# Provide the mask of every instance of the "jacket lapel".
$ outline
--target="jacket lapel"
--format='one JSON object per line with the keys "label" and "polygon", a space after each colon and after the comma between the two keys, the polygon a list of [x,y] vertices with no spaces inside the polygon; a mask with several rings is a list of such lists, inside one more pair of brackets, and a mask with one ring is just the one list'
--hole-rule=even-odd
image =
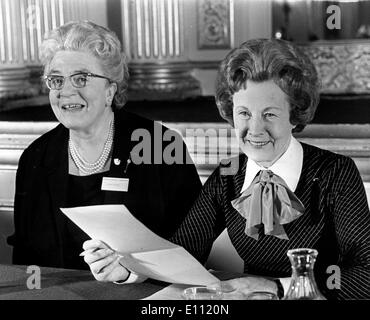
{"label": "jacket lapel", "polygon": [[247,158],[245,154],[241,154],[238,158],[238,163],[234,164],[234,166],[238,166],[238,170],[236,174],[233,177],[233,182],[235,193],[235,197],[239,197],[240,195],[241,190],[244,183],[245,178],[246,166],[247,162]]}
{"label": "jacket lapel", "polygon": [[[122,110],[115,113],[115,130],[113,146],[112,158],[110,166],[110,170],[104,176],[108,177],[119,178],[129,178],[125,171],[127,165],[127,161],[130,156],[130,152],[133,147],[131,140],[131,135],[133,128],[133,124],[129,117],[130,115]],[[106,191],[105,190],[104,201],[105,204],[122,203],[127,193],[128,192]]]}
{"label": "jacket lapel", "polygon": [[242,153],[237,156],[227,159],[222,160],[220,164],[220,175],[223,186],[224,184],[223,190],[225,190],[227,198],[230,202],[240,196],[240,192],[244,183],[247,160],[246,154]]}

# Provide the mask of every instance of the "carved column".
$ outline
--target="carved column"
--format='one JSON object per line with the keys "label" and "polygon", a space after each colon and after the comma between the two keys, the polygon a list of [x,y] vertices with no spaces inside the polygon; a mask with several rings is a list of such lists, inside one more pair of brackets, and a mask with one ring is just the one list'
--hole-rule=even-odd
{"label": "carved column", "polygon": [[172,99],[179,99],[199,95],[201,91],[199,82],[191,75],[191,69],[186,55],[184,34],[183,11],[184,0],[122,0],[123,42],[124,49],[129,58],[130,78],[129,94],[131,99]]}
{"label": "carved column", "polygon": [[25,98],[32,96],[38,95],[42,89],[40,78],[42,71],[39,55],[39,47],[43,38],[45,33],[71,20],[81,20],[88,19],[88,15],[93,13],[91,7],[92,0],[73,0],[0,0],[0,110],[8,108],[10,100]]}
{"label": "carved column", "polygon": [[25,44],[24,40],[22,36],[22,32],[25,27],[25,19],[19,13],[24,9],[20,0],[1,0],[0,3],[0,103],[6,99],[18,98],[25,97],[36,94],[36,90],[31,85],[29,81],[30,71],[25,64],[24,48]]}

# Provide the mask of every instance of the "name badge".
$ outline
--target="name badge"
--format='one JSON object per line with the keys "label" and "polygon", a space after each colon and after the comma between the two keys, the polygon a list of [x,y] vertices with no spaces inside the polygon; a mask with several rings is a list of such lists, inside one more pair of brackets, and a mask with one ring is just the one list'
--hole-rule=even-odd
{"label": "name badge", "polygon": [[103,177],[102,186],[101,185],[101,190],[106,191],[111,191],[128,192],[129,180],[128,178],[117,178],[107,177]]}

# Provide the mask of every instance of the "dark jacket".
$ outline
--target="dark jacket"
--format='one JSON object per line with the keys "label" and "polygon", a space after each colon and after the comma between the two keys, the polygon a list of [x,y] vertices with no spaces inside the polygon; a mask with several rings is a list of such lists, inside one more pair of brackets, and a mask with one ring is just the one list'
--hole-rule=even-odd
{"label": "dark jacket", "polygon": [[[169,238],[181,223],[198,194],[201,188],[201,183],[194,164],[178,163],[169,165],[165,163],[161,164],[153,164],[154,153],[162,150],[171,142],[163,142],[162,147],[158,143],[162,136],[154,143],[154,122],[122,110],[115,112],[115,132],[112,159],[121,159],[118,166],[112,160],[109,173],[104,176],[115,177],[129,177],[129,192],[122,192],[104,191],[104,200],[102,204],[124,204],[132,214],[154,232],[165,238]],[[63,125],[59,125],[54,129],[48,132],[33,142],[23,153],[19,161],[16,179],[16,187],[14,209],[14,218],[15,232],[8,240],[9,244],[13,245],[13,264],[22,264],[68,268],[64,260],[66,255],[63,243],[66,235],[65,230],[68,219],[59,209],[67,206],[68,180],[68,145],[69,131]],[[150,164],[139,164],[131,163],[124,174],[130,153],[139,142],[130,140],[132,134],[135,129],[145,130],[150,133],[152,143],[150,152],[152,160]],[[156,122],[156,130],[164,133],[167,129]],[[188,157],[186,146],[180,138],[183,149],[183,158]]]}
{"label": "dark jacket", "polygon": [[[316,279],[321,290],[328,298],[349,299],[370,299],[370,214],[363,183],[355,164],[351,158],[340,155],[302,143],[304,155],[301,175],[295,193],[305,206],[305,213],[295,220],[283,226],[290,240],[285,240],[261,234],[258,241],[244,234],[246,219],[233,208],[231,201],[239,197],[244,182],[247,158],[244,154],[231,160],[230,165],[236,168],[233,175],[222,175],[223,166],[218,167],[206,182],[200,195],[182,225],[173,237],[172,241],[183,246],[203,263],[207,258],[213,242],[226,227],[232,243],[240,256],[244,261],[244,271],[249,274],[273,277],[291,277],[291,265],[287,255],[287,250],[297,248],[313,248],[318,250],[318,257],[314,268]],[[332,272],[326,268],[332,265],[340,266],[340,290],[329,288],[327,282]]]}

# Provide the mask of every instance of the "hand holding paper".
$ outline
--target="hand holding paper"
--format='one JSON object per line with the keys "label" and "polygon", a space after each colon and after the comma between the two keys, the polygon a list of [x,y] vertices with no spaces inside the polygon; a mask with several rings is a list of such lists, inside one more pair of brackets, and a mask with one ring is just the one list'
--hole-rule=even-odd
{"label": "hand holding paper", "polygon": [[103,241],[123,256],[120,262],[129,269],[146,276],[154,279],[171,283],[198,285],[208,285],[220,282],[217,278],[211,274],[191,255],[183,248],[164,239],[155,234],[133,216],[124,205],[103,205],[96,206],[69,208],[61,208],[62,212],[93,239],[99,239]]}
{"label": "hand holding paper", "polygon": [[93,275],[96,280],[106,282],[113,282],[128,279],[129,275],[129,271],[125,268],[119,263],[122,256],[115,251],[111,248],[105,243],[99,240],[93,239],[84,242],[83,247],[85,251],[80,254],[80,256],[83,256],[85,262],[88,264]]}

